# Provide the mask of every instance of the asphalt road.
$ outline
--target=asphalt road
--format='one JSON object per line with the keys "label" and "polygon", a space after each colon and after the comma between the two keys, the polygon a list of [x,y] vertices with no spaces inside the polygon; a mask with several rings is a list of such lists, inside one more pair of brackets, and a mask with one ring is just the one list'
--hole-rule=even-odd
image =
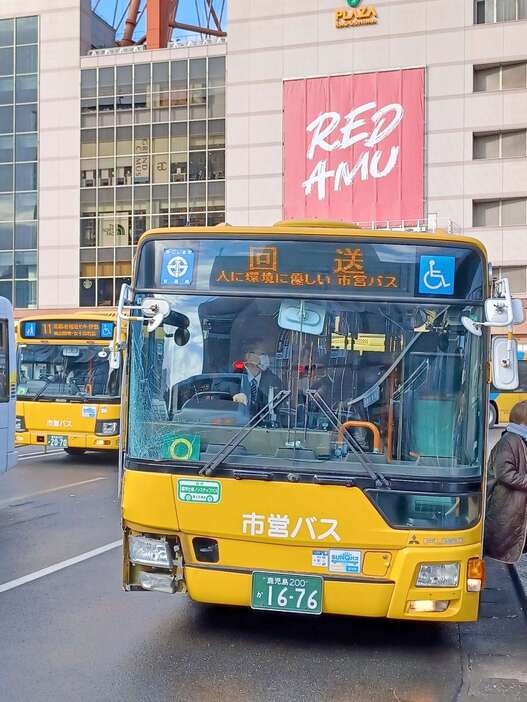
{"label": "asphalt road", "polygon": [[146,593],[123,593],[120,587],[119,506],[116,494],[116,463],[104,456],[88,455],[80,459],[22,449],[19,467],[0,478],[0,612],[2,651],[0,658],[0,698],[2,702],[83,701],[295,702],[300,701],[437,702],[459,700],[527,700],[527,627],[505,567],[492,567],[480,623],[473,625],[413,625],[397,622],[329,617],[302,617],[194,604],[185,597]]}

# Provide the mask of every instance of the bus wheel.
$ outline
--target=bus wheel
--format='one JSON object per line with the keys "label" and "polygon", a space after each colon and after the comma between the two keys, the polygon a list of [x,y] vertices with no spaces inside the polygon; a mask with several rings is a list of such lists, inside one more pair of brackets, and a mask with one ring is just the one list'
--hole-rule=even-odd
{"label": "bus wheel", "polygon": [[493,428],[496,426],[497,420],[497,414],[495,405],[493,403],[489,403],[489,418],[488,420],[489,424],[489,428]]}
{"label": "bus wheel", "polygon": [[86,450],[83,448],[65,448],[64,450],[66,454],[73,456],[79,456],[84,454]]}

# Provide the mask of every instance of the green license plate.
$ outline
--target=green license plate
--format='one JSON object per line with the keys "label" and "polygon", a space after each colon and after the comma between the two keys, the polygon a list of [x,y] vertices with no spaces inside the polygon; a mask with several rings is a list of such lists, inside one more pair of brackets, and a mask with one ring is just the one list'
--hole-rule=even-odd
{"label": "green license plate", "polygon": [[59,435],[52,435],[48,434],[47,439],[47,446],[55,448],[68,448],[68,440],[67,436]]}
{"label": "green license plate", "polygon": [[254,572],[252,579],[252,600],[251,605],[253,609],[293,612],[309,614],[321,614],[322,604],[323,578],[319,576],[311,576],[269,572]]}

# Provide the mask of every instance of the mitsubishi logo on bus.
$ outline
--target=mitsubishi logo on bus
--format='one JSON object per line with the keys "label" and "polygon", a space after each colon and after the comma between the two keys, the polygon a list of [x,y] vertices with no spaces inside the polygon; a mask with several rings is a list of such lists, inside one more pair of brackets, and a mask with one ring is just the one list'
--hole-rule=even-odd
{"label": "mitsubishi logo on bus", "polygon": [[378,19],[376,7],[365,5],[360,7],[362,0],[346,0],[350,9],[345,8],[337,10],[335,14],[335,20],[336,28],[343,28],[367,25],[378,24]]}

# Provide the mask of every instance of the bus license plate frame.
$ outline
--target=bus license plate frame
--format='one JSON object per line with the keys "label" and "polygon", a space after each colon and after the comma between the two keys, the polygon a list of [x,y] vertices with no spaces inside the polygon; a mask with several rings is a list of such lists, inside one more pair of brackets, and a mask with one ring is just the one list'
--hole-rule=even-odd
{"label": "bus license plate frame", "polygon": [[[263,571],[254,571],[252,575],[251,602],[251,608],[259,610],[318,615],[322,613],[324,581],[323,577],[318,575],[307,575],[295,573],[283,573]],[[316,606],[312,608],[307,607],[307,601],[312,601],[313,595],[316,595],[314,599]],[[284,600],[288,601],[284,606],[278,603]],[[300,590],[304,590],[304,594],[301,598]],[[300,601],[301,606],[297,606]]]}
{"label": "bus license plate frame", "polygon": [[48,434],[47,437],[47,447],[57,449],[61,448],[63,449],[68,448],[68,438],[66,435],[62,435]]}

